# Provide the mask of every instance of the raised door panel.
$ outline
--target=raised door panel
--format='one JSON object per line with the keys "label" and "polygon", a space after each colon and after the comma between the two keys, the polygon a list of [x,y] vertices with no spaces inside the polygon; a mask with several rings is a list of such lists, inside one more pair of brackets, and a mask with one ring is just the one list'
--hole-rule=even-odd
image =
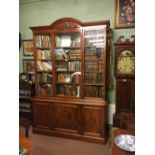
{"label": "raised door panel", "polygon": [[44,102],[34,102],[33,105],[33,115],[34,127],[45,128],[49,128],[49,104]]}
{"label": "raised door panel", "polygon": [[135,80],[133,79],[127,79],[123,78],[125,79],[117,79],[116,85],[117,83],[116,92],[116,113],[127,112],[132,112],[134,109],[134,102],[135,86]]}
{"label": "raised door panel", "polygon": [[80,107],[78,105],[62,104],[54,104],[54,109],[53,113],[54,121],[54,127],[56,131],[67,132],[74,133],[78,133],[80,129]]}
{"label": "raised door panel", "polygon": [[105,120],[104,114],[103,107],[91,106],[84,106],[83,113],[83,120],[84,130],[84,134],[88,136],[103,137],[104,133],[104,127],[103,129],[105,122],[104,118]]}

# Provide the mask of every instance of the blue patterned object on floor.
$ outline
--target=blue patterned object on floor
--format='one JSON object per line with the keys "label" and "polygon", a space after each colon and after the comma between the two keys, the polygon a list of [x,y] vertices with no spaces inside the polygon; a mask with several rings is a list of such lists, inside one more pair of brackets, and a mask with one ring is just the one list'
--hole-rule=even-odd
{"label": "blue patterned object on floor", "polygon": [[120,148],[126,151],[134,152],[135,150],[135,136],[130,135],[126,134],[121,134],[123,135],[119,135],[115,137],[115,144]]}
{"label": "blue patterned object on floor", "polygon": [[29,152],[27,148],[21,147],[19,147],[19,155],[28,155]]}

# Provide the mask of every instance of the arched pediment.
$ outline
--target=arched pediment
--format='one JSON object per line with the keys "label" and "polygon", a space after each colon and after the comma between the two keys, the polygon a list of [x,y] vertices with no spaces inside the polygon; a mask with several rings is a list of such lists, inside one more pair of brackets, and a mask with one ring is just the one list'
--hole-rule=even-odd
{"label": "arched pediment", "polygon": [[82,24],[83,23],[79,21],[79,20],[71,18],[63,18],[61,19],[60,19],[51,24],[51,28],[52,27],[56,30],[71,30],[80,28]]}

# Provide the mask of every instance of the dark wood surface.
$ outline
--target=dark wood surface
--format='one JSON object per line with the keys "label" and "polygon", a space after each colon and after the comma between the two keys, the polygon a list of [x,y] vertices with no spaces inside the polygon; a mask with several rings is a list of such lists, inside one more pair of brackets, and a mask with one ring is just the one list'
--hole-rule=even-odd
{"label": "dark wood surface", "polygon": [[[84,140],[87,141],[101,143],[105,143],[106,141],[106,103],[99,106],[100,105],[91,105],[94,103],[90,103],[90,105],[86,104],[85,106],[82,101],[84,100],[81,100],[81,105],[79,102],[75,103],[75,100],[72,105],[72,103],[62,102],[57,102],[59,101],[58,99],[56,103],[52,101],[37,101],[36,98],[34,102],[33,100],[33,131],[36,133],[59,136]],[[89,102],[89,100],[86,101]]]}
{"label": "dark wood surface", "polygon": [[119,106],[116,106],[116,113],[127,112],[131,112],[133,107],[131,106],[134,106],[134,102],[135,88],[135,81],[134,79],[126,78],[118,78],[116,81],[116,104]]}

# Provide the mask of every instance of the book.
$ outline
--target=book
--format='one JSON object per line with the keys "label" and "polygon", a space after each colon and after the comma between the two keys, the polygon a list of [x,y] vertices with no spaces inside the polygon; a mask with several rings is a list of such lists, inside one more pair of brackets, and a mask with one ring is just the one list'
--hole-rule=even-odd
{"label": "book", "polygon": [[84,92],[86,97],[98,97],[98,87],[94,86],[85,86],[85,91]]}
{"label": "book", "polygon": [[68,59],[68,55],[66,54],[70,51],[69,50],[65,50],[62,48],[58,48],[60,49],[55,49],[55,58],[58,60]]}
{"label": "book", "polygon": [[70,74],[65,74],[64,82],[69,83],[70,83],[71,79]]}
{"label": "book", "polygon": [[64,83],[65,81],[65,79],[64,74],[60,73],[59,75],[58,73],[58,83]]}

